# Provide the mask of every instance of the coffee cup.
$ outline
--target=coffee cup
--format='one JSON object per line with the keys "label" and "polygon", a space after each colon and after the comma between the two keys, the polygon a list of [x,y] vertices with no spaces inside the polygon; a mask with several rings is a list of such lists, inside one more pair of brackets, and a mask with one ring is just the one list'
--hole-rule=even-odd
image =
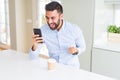
{"label": "coffee cup", "polygon": [[56,64],[56,60],[51,58],[49,59],[48,60],[48,70],[55,70]]}

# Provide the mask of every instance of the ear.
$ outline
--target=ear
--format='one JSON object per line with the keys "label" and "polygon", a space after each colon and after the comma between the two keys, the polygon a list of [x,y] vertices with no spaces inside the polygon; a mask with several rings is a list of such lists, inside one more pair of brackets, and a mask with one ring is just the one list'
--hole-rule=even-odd
{"label": "ear", "polygon": [[62,13],[60,16],[60,19],[64,19],[62,18],[64,17]]}

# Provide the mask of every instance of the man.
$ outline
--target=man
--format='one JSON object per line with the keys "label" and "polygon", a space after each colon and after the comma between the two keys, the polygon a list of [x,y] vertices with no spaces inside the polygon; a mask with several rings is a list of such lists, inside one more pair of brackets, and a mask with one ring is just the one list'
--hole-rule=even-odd
{"label": "man", "polygon": [[[45,6],[46,14],[46,20],[47,24],[46,24],[42,27],[41,28],[42,33],[42,37],[39,37],[39,35],[33,35],[32,39],[33,41],[33,45],[31,50],[30,51],[30,58],[33,59],[38,59],[38,56],[40,52],[39,52],[43,44],[45,44],[47,47],[49,52],[49,56],[52,58],[56,59],[57,62],[63,64],[73,66],[79,68],[80,64],[79,63],[78,55],[82,53],[84,51],[85,51],[86,46],[85,43],[84,38],[82,32],[79,27],[78,27],[75,25],[68,22],[63,19],[63,10],[62,5],[55,1],[53,1],[49,3]],[[43,43],[44,42],[46,43]]]}

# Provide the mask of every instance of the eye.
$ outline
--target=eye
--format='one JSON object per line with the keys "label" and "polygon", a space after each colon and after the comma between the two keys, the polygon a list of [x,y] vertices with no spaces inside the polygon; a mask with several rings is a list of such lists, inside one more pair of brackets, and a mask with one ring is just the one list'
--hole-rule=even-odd
{"label": "eye", "polygon": [[50,19],[47,17],[46,15],[46,19]]}
{"label": "eye", "polygon": [[52,20],[56,19],[54,18],[56,17],[51,17]]}

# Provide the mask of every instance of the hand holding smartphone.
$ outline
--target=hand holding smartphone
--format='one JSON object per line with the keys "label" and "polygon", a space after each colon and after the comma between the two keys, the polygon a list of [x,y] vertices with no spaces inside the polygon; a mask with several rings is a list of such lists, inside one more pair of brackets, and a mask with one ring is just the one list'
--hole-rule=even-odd
{"label": "hand holding smartphone", "polygon": [[[42,37],[42,33],[40,28],[34,28],[33,31],[35,35],[39,35],[39,37]],[[39,40],[36,36],[35,38],[36,38],[35,42],[36,41],[39,43],[43,43],[44,42],[43,39],[40,38]]]}
{"label": "hand holding smartphone", "polygon": [[42,37],[41,29],[39,28],[34,28],[33,30],[35,35],[37,35],[38,33],[39,37]]}

